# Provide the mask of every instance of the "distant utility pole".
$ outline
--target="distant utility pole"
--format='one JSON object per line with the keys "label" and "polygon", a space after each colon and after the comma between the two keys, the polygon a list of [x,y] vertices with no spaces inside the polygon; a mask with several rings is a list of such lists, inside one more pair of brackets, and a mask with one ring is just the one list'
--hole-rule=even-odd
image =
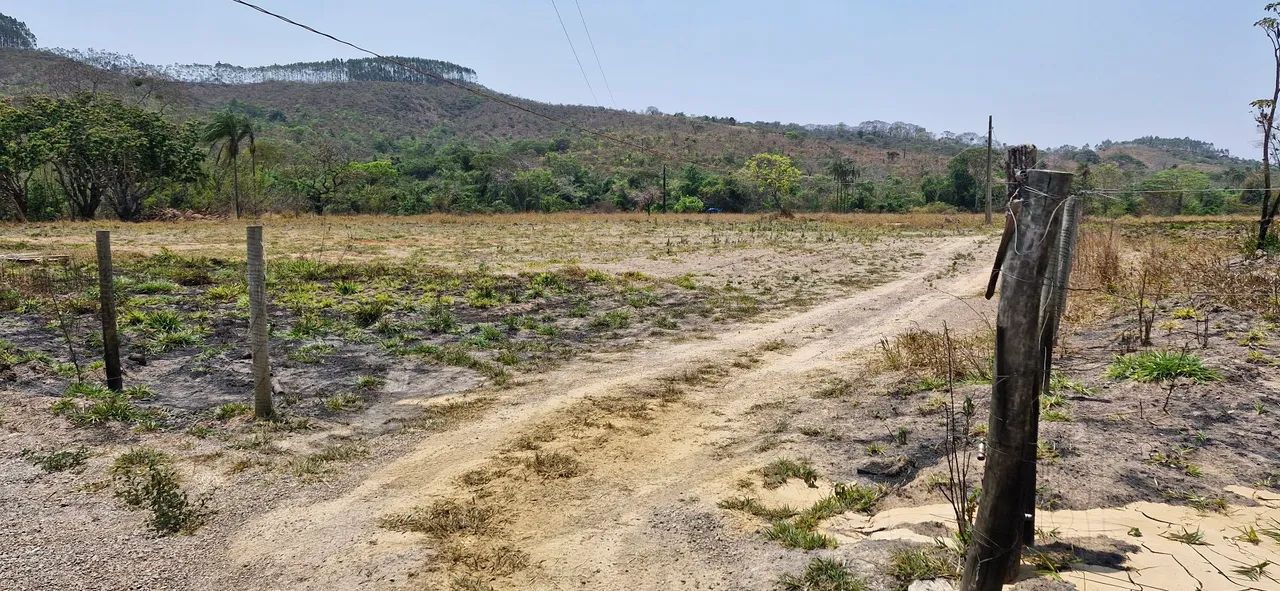
{"label": "distant utility pole", "polygon": [[667,189],[667,168],[664,163],[662,170],[662,210],[664,213],[667,212],[667,198],[668,194]]}
{"label": "distant utility pole", "polygon": [[989,225],[993,222],[992,201],[992,171],[991,173],[992,161],[993,125],[991,115],[989,115],[988,122],[988,132],[986,148],[986,162],[985,195],[986,199],[985,206],[985,223]]}

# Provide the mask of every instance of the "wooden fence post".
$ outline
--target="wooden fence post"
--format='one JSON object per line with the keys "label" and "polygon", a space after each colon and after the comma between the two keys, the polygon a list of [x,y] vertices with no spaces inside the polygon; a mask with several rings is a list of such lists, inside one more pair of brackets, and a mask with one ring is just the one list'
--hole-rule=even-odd
{"label": "wooden fence post", "polygon": [[263,226],[248,226],[246,235],[247,239],[247,280],[250,303],[250,318],[249,322],[254,386],[254,416],[259,419],[268,419],[274,416],[269,356],[269,336],[265,286],[266,281],[263,248]]}
{"label": "wooden fence post", "polygon": [[[1058,339],[1058,329],[1065,305],[1071,267],[1073,262],[1078,226],[1083,210],[1079,197],[1069,196],[1061,206],[1061,213],[1055,216],[1050,233],[1056,238],[1050,248],[1049,265],[1041,292],[1041,309],[1040,320],[1042,363],[1041,392],[1048,392],[1051,382],[1053,351]],[[1023,504],[1027,517],[1023,530],[1023,543],[1027,545],[1035,544],[1035,522],[1036,454],[1038,447],[1039,403],[1034,410],[1035,415],[1032,424],[1032,447],[1028,449],[1030,455],[1026,460],[1023,482]]]}
{"label": "wooden fence post", "polygon": [[[1060,238],[1063,212],[1072,177],[1068,172],[1011,169],[1012,188],[1021,206],[1012,220],[1014,229],[1001,270],[1001,294],[997,318],[995,365],[988,430],[987,457],[982,484],[982,493],[959,590],[964,591],[999,591],[1018,571],[1027,522],[1033,519],[1039,395],[1045,382],[1048,361],[1043,341],[1045,322],[1042,288],[1054,246]],[[1055,280],[1059,276],[1057,266],[1051,271]],[[1010,162],[1015,161],[1014,148],[1010,153]]]}
{"label": "wooden fence post", "polygon": [[96,235],[96,246],[99,283],[100,316],[102,327],[102,336],[104,352],[104,366],[108,388],[118,392],[123,390],[123,376],[121,367],[117,321],[114,292],[110,230],[97,230]]}

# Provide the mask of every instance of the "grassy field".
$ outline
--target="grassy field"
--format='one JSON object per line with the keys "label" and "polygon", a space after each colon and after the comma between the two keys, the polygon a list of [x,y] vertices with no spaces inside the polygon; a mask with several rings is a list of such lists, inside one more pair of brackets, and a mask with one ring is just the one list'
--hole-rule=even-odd
{"label": "grassy field", "polygon": [[[670,216],[569,215],[283,218],[261,220],[266,228],[273,374],[280,417],[271,423],[251,420],[242,223],[222,220],[134,224],[43,224],[0,226],[0,254],[70,255],[68,264],[0,263],[0,469],[8,482],[3,499],[18,510],[4,532],[53,551],[24,555],[0,576],[2,588],[144,583],[154,588],[336,588],[591,589],[897,589],[919,578],[953,575],[957,558],[946,496],[977,483],[981,464],[959,481],[947,470],[945,441],[961,441],[969,462],[985,433],[994,307],[980,298],[998,235],[977,216]],[[1181,562],[1210,589],[1231,588],[1219,574],[1280,558],[1270,533],[1280,531],[1280,461],[1274,454],[1280,267],[1239,248],[1248,221],[1217,218],[1090,220],[1083,229],[1060,360],[1042,407],[1039,498],[1047,527],[1028,560],[1043,573],[1063,572],[1080,586],[1099,582],[1085,562],[1169,588],[1161,573]],[[112,229],[127,391],[103,389],[91,238],[98,227]],[[1196,532],[1222,554],[1198,557],[1187,532]],[[1144,539],[1102,524],[1105,520],[1148,531]]]}

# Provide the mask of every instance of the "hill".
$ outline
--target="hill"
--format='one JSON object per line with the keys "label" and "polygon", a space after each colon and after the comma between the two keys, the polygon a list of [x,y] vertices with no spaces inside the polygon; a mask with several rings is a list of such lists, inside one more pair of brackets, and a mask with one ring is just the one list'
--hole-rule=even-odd
{"label": "hill", "polygon": [[[343,60],[246,68],[226,64],[156,66],[106,51],[0,49],[0,94],[15,97],[50,94],[62,97],[84,90],[124,97],[180,121],[204,121],[217,112],[232,111],[252,121],[266,174],[251,181],[278,193],[272,206],[297,200],[298,179],[287,174],[317,160],[388,161],[417,185],[398,184],[379,206],[357,203],[347,187],[326,189],[333,197],[310,196],[312,210],[396,211],[406,213],[445,209],[617,207],[632,208],[655,199],[664,175],[673,180],[672,196],[732,210],[766,207],[734,175],[751,155],[766,152],[787,154],[803,174],[792,205],[804,209],[895,211],[933,202],[966,208],[975,203],[981,173],[975,164],[986,138],[975,133],[933,133],[915,124],[871,120],[855,125],[736,121],[733,117],[663,114],[652,108],[643,113],[608,108],[534,102],[484,88],[476,71],[457,64],[417,58],[404,58],[453,81],[450,85],[367,60]],[[1129,142],[1104,141],[1093,148],[1066,146],[1041,151],[1047,165],[1072,171],[1079,165],[1114,164],[1128,184],[1161,170],[1182,167],[1203,172],[1214,180],[1242,178],[1253,165],[1203,142],[1187,139],[1140,138]],[[226,189],[218,184],[199,199],[170,202],[174,206],[209,209]],[[493,94],[546,117],[535,116],[468,91],[468,87]]]}
{"label": "hill", "polygon": [[[63,92],[88,86],[123,91],[145,79],[147,90],[162,86],[169,95],[162,98],[184,117],[195,118],[232,105],[265,120],[268,136],[304,122],[346,140],[362,152],[375,153],[378,142],[428,136],[485,142],[579,136],[565,127],[442,84],[422,84],[419,75],[401,76],[374,60],[344,60],[247,68],[227,64],[152,66],[123,55],[100,51],[60,50],[42,52],[0,49],[0,88],[7,94]],[[669,154],[675,161],[722,168],[735,168],[751,154],[773,150],[791,155],[815,173],[834,154],[850,158],[874,175],[895,173],[913,177],[941,170],[949,159],[964,149],[983,145],[985,138],[975,133],[936,134],[912,123],[873,121],[852,125],[739,122],[730,117],[647,114],[598,107],[539,103],[504,94],[505,98],[549,116],[581,126],[607,131],[625,140]],[[1127,142],[1104,141],[1097,146],[1100,156],[1128,155],[1152,170],[1191,165],[1210,172],[1246,162],[1201,141],[1191,148],[1163,138],[1143,138]],[[647,158],[628,147],[577,137],[593,145],[589,157],[600,165]],[[416,66],[444,73],[456,80],[476,84],[476,71],[448,62],[411,58]],[[1045,152],[1050,161],[1061,164],[1073,159],[1079,149],[1067,146]],[[377,76],[356,74],[356,66]]]}

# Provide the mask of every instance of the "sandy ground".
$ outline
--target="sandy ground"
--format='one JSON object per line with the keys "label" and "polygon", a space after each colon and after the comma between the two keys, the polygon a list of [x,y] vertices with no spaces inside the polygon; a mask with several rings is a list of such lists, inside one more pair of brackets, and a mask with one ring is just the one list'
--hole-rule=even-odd
{"label": "sandy ground", "polygon": [[584,476],[561,482],[522,481],[504,507],[509,519],[505,536],[530,554],[533,567],[521,575],[516,588],[666,589],[679,588],[764,588],[805,557],[759,541],[740,544],[714,503],[732,492],[735,480],[759,464],[758,454],[733,449],[734,425],[750,407],[792,394],[818,372],[849,363],[850,356],[903,329],[950,319],[958,325],[979,321],[967,305],[947,293],[975,295],[982,285],[981,265],[975,264],[937,289],[926,286],[923,277],[981,239],[962,237],[932,251],[909,276],[762,326],[749,326],[709,339],[575,364],[503,395],[505,406],[481,420],[421,441],[412,452],[385,465],[348,493],[316,504],[288,507],[254,519],[232,537],[226,563],[239,566],[237,584],[262,589],[394,588],[432,574],[432,550],[417,536],[380,528],[379,519],[441,498],[470,496],[457,477],[497,461],[516,437],[573,411],[576,402],[618,394],[659,378],[726,361],[780,339],[786,348],[760,353],[761,361],[749,369],[733,370],[644,421],[642,430],[619,429],[603,439],[592,428],[556,434],[558,447],[571,450],[586,467]]}

